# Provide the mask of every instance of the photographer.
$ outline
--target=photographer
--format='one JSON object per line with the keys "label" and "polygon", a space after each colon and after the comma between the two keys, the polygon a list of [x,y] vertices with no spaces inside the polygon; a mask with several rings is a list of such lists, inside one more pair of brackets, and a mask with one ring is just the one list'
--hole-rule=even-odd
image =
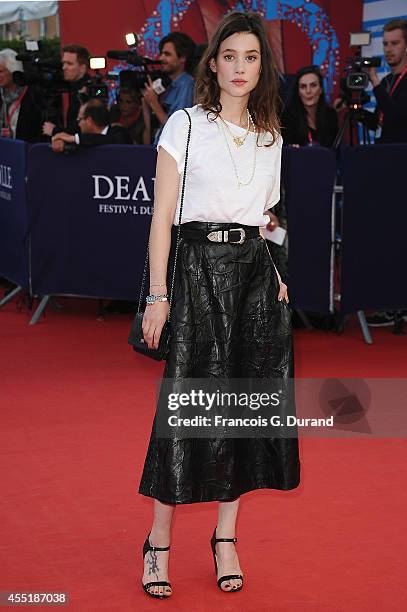
{"label": "photographer", "polygon": [[74,135],[78,130],[77,116],[81,103],[80,95],[87,93],[86,86],[90,78],[88,72],[90,55],[87,49],[78,45],[70,45],[65,47],[64,46],[62,60],[63,72],[65,81],[70,84],[69,102],[66,119],[66,128],[59,124],[58,126],[51,122],[45,122],[43,126],[43,133],[50,137],[59,132],[64,131]]}
{"label": "photographer", "polygon": [[368,126],[378,130],[377,143],[407,143],[407,21],[402,19],[396,19],[387,23],[384,27],[383,45],[385,58],[392,71],[380,81],[374,68],[368,68],[369,79],[372,83],[377,105],[374,121]]}
{"label": "photographer", "polygon": [[[380,81],[374,68],[369,68],[368,72],[373,88],[377,103],[375,115],[369,114],[370,118],[369,127],[377,130],[376,142],[380,144],[395,143],[407,143],[407,20],[396,19],[387,23],[384,27],[383,45],[385,58],[392,71]],[[399,311],[376,311],[365,318],[370,327],[383,327],[396,325],[396,316],[407,321],[407,310]]]}
{"label": "photographer", "polygon": [[189,72],[191,68],[196,45],[188,35],[180,32],[171,32],[160,41],[159,45],[161,66],[161,70],[169,76],[171,82],[165,92],[158,97],[154,90],[150,76],[142,99],[154,113],[160,125],[159,130],[155,137],[154,143],[157,142],[162,129],[167,120],[174,112],[183,108],[192,106],[194,94],[194,80]]}
{"label": "photographer", "polygon": [[35,98],[33,89],[29,87],[16,85],[13,81],[13,73],[19,71],[23,72],[23,67],[22,63],[16,60],[17,53],[13,50],[8,48],[0,51],[0,120],[1,136],[6,137],[20,139],[32,143],[39,142],[41,139],[42,116],[40,103]]}
{"label": "photographer", "polygon": [[72,148],[90,147],[111,144],[133,144],[130,136],[125,128],[117,125],[113,126],[109,125],[109,112],[104,102],[100,99],[91,99],[80,107],[77,119],[81,132],[73,135],[65,132],[60,132],[53,136],[52,141],[52,150],[59,153],[66,151],[66,145],[69,144],[68,151]]}

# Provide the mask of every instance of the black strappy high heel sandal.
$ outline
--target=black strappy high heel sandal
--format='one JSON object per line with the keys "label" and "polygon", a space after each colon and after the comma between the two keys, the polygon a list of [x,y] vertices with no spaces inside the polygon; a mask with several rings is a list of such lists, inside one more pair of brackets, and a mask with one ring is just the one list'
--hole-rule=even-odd
{"label": "black strappy high heel sandal", "polygon": [[[218,587],[224,592],[236,592],[240,591],[243,587],[243,575],[225,575],[220,577],[217,581]],[[216,557],[216,542],[237,542],[237,538],[216,538],[216,526],[213,535],[211,539],[211,546],[214,560],[215,568],[215,573],[217,577],[218,568]],[[237,587],[233,587],[228,590],[222,589],[222,583],[233,579],[240,579],[242,582],[241,586]]]}
{"label": "black strappy high heel sandal", "polygon": [[[151,565],[149,573],[152,573],[158,569],[157,564],[157,559],[155,551],[166,551],[170,549],[170,546],[166,547],[154,547],[150,545],[149,539],[150,533],[149,533],[144,543],[143,550],[143,564],[145,556],[149,551],[153,551],[153,561]],[[166,595],[162,594],[162,595],[153,593],[148,590],[151,587],[162,586],[166,586],[172,588],[170,583],[166,581],[155,581],[144,584],[142,581],[142,586],[144,590],[149,596],[160,599],[168,599],[172,594],[172,590],[170,594]]]}

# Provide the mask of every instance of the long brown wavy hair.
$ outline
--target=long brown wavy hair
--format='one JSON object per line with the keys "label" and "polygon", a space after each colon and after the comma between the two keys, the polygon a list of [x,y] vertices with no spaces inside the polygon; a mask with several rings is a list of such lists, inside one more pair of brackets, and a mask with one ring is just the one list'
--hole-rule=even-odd
{"label": "long brown wavy hair", "polygon": [[220,22],[216,31],[212,37],[198,67],[195,89],[195,102],[199,105],[210,114],[214,114],[213,121],[217,118],[223,109],[220,100],[220,89],[217,79],[217,75],[210,68],[210,61],[217,58],[221,43],[230,36],[236,33],[246,32],[254,34],[260,42],[261,62],[261,67],[259,79],[256,86],[250,93],[248,107],[254,122],[259,132],[270,132],[272,136],[272,142],[264,146],[271,146],[276,140],[281,130],[277,112],[279,100],[278,87],[278,73],[276,64],[267,37],[262,18],[258,13],[252,13],[232,12],[224,17]]}

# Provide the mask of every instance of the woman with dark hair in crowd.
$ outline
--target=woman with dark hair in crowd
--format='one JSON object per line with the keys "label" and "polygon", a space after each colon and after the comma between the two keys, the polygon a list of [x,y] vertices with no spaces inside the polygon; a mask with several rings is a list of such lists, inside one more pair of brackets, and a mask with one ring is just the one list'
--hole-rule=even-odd
{"label": "woman with dark hair in crowd", "polygon": [[136,90],[129,88],[121,88],[118,95],[117,103],[110,109],[110,119],[112,125],[119,125],[126,128],[132,140],[133,144],[151,144],[151,138],[150,115],[146,106],[142,104],[141,96]]}
{"label": "woman with dark hair in crowd", "polygon": [[[185,379],[211,379],[216,385],[235,379],[247,380],[261,379],[269,385],[280,384],[293,376],[291,317],[286,287],[274,265],[261,232],[269,221],[269,210],[279,201],[282,142],[277,114],[278,75],[261,16],[237,12],[225,16],[219,24],[200,63],[196,84],[196,106],[172,113],[164,127],[158,145],[154,208],[149,240],[150,290],[143,320],[144,340],[150,349],[157,348],[169,310],[168,293],[174,259],[177,263],[170,323],[172,331],[170,349],[163,377],[178,390]],[[148,596],[167,598],[173,592],[167,575],[173,513],[176,505],[219,501],[217,523],[210,542],[214,560],[217,585],[224,592],[238,592],[243,586],[243,579],[236,548],[236,522],[240,495],[258,489],[291,490],[299,485],[300,467],[297,436],[282,436],[272,431],[256,437],[247,428],[241,437],[230,437],[221,431],[208,437],[192,433],[186,438],[174,430],[166,437],[159,434],[160,417],[156,411],[139,490],[140,494],[154,498],[154,520],[143,547],[144,571],[142,585]],[[186,165],[186,178],[181,222],[179,217],[182,192],[180,185]],[[191,124],[188,157],[185,151]]]}
{"label": "woman with dark hair in crowd", "polygon": [[284,144],[301,146],[312,145],[318,145],[326,147],[332,147],[334,143],[338,130],[337,112],[326,102],[323,86],[323,78],[318,66],[309,66],[301,69],[297,72],[293,86],[291,99],[283,114],[282,121],[282,133]]}

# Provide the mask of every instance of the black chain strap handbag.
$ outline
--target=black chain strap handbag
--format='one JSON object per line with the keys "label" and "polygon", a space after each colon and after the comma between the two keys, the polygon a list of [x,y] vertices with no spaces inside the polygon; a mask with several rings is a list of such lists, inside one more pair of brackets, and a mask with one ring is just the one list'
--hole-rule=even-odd
{"label": "black chain strap handbag", "polygon": [[173,269],[169,302],[169,309],[167,319],[164,324],[160,337],[159,344],[157,349],[150,349],[145,341],[142,326],[144,311],[142,311],[141,306],[143,295],[149,257],[149,246],[148,244],[138,304],[138,309],[131,327],[128,339],[128,343],[132,346],[135,351],[152,358],[157,361],[165,359],[169,353],[171,334],[171,329],[169,323],[174,290],[175,278],[178,250],[180,237],[182,213],[184,198],[186,174],[191,130],[191,117],[187,111],[183,109],[188,116],[189,124],[186,148],[185,160],[181,194],[179,218]]}

